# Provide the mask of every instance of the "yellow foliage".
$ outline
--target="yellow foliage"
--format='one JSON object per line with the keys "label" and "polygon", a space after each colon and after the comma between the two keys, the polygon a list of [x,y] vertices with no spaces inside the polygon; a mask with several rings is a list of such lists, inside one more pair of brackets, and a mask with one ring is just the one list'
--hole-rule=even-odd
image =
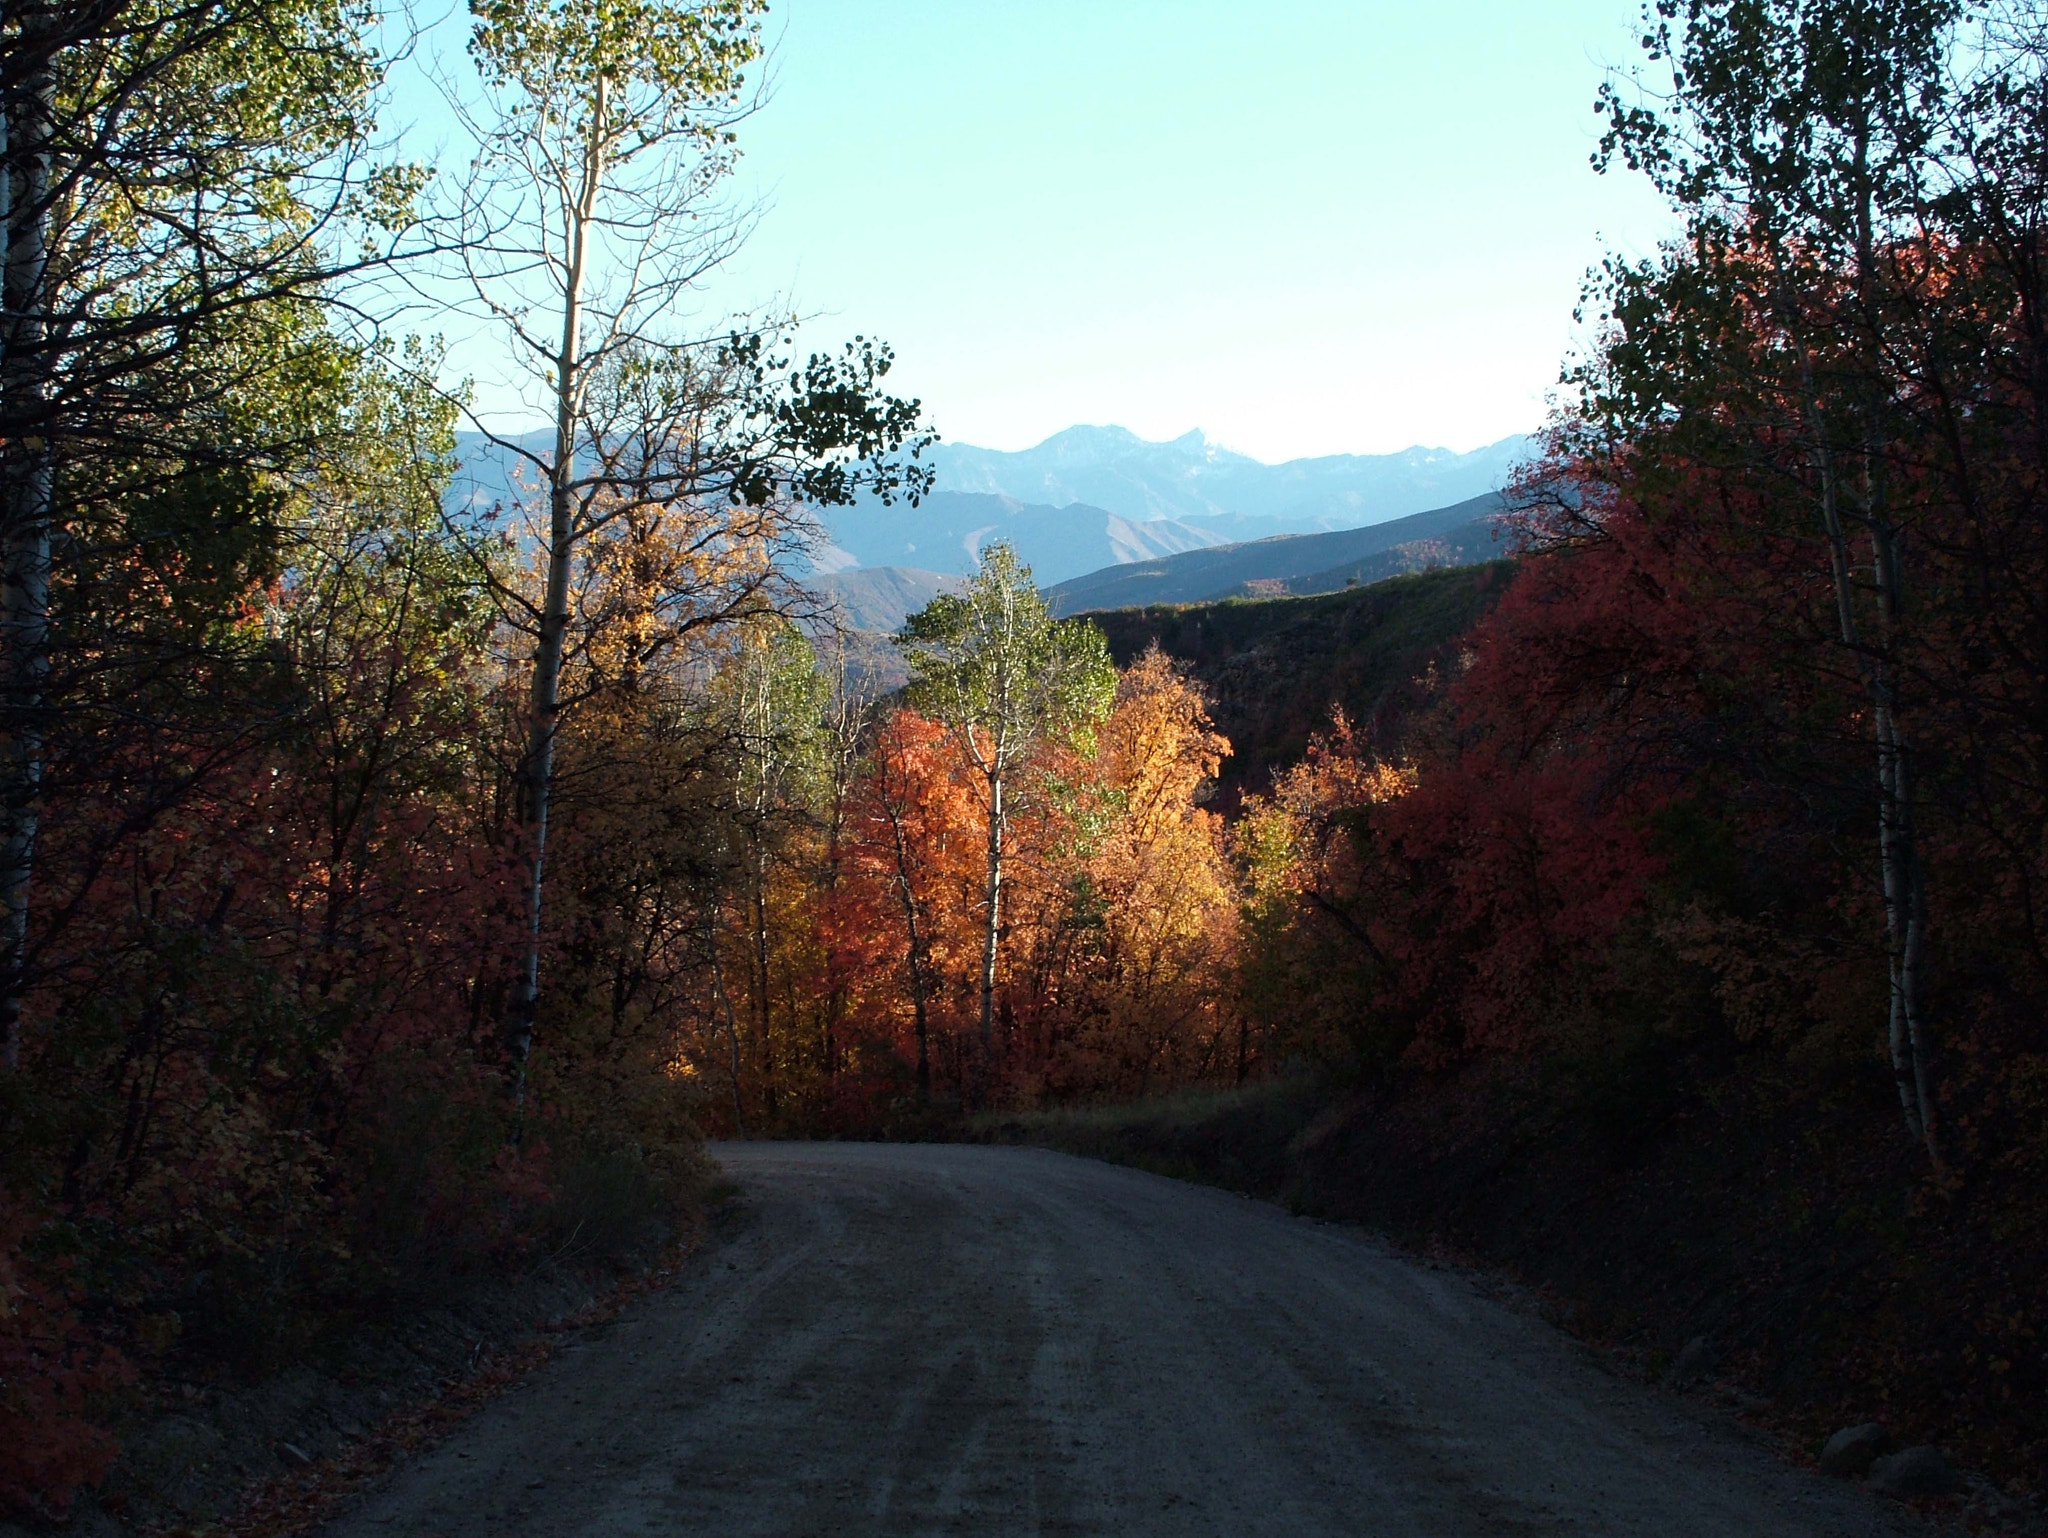
{"label": "yellow foliage", "polygon": [[1201,807],[1201,796],[1231,746],[1214,730],[1198,692],[1156,648],[1124,670],[1114,710],[1100,731],[1099,769],[1113,814],[1085,864],[1100,924],[1095,964],[1085,972],[1081,1050],[1092,1060],[1082,1077],[1095,1091],[1145,1091],[1215,1072],[1225,1029],[1222,976],[1236,945],[1237,908],[1219,816]]}

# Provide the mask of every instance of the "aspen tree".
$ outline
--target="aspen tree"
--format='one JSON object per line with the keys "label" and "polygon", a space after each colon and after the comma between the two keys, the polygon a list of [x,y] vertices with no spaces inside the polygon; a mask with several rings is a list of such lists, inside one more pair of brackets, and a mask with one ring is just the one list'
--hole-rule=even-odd
{"label": "aspen tree", "polygon": [[1090,751],[1094,726],[1107,715],[1114,701],[1118,680],[1101,630],[1086,621],[1056,622],[1013,548],[999,541],[982,550],[978,572],[962,594],[942,594],[906,622],[900,642],[913,672],[909,695],[913,707],[944,723],[973,765],[981,783],[986,830],[979,1002],[979,1091],[985,1095],[993,1047],[993,1016],[1002,928],[1002,902],[1010,819],[1016,814],[1020,774],[1040,746],[1055,741]]}
{"label": "aspen tree", "polygon": [[757,619],[798,601],[789,560],[816,533],[802,507],[849,501],[859,489],[917,495],[929,477],[881,460],[914,437],[918,406],[877,392],[892,360],[887,348],[862,337],[837,358],[817,356],[795,369],[757,331],[687,334],[687,307],[702,282],[740,245],[745,224],[716,200],[735,155],[735,125],[745,114],[746,68],[759,57],[761,0],[472,0],[472,55],[486,89],[484,104],[462,109],[478,156],[450,219],[475,309],[495,323],[526,371],[550,423],[544,445],[492,435],[538,482],[538,595],[504,591],[507,614],[531,645],[525,754],[520,769],[520,820],[525,849],[525,932],[502,1028],[520,1096],[540,999],[545,873],[555,748],[566,708],[565,670],[608,616],[579,611],[578,567],[614,526],[661,524],[668,547],[681,552],[635,666],[695,632]]}

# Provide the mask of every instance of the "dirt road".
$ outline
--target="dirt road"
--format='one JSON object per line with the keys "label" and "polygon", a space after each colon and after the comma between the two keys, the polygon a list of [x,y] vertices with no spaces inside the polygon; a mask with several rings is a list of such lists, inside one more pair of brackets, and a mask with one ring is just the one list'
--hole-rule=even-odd
{"label": "dirt road", "polygon": [[717,1153],[745,1194],[730,1229],[674,1286],[578,1344],[325,1530],[332,1535],[878,1534],[1351,1535],[1640,1534],[1687,1538],[1892,1534],[1914,1530],[1872,1496],[1786,1467],[1678,1399],[1617,1381],[1541,1321],[1351,1231],[1304,1223],[1262,1203],[1032,1149],[810,1144],[722,1146]]}

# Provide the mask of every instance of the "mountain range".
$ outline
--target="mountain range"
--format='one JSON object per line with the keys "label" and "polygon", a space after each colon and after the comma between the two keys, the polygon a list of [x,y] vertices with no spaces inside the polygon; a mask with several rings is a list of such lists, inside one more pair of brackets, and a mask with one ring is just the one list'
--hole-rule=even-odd
{"label": "mountain range", "polygon": [[1215,532],[1174,519],[1132,520],[1094,505],[1029,503],[1010,495],[936,490],[913,506],[900,501],[888,506],[870,498],[850,507],[820,510],[831,532],[831,545],[816,553],[816,569],[825,574],[860,567],[904,565],[964,576],[976,570],[982,546],[1004,539],[1030,564],[1041,587],[1108,566],[1204,548],[1223,541]]}
{"label": "mountain range", "polygon": [[1154,443],[1119,427],[1081,426],[1016,453],[943,443],[930,451],[936,489],[916,507],[872,501],[825,512],[832,543],[816,554],[817,586],[838,601],[846,622],[891,629],[938,589],[939,578],[972,573],[982,547],[996,538],[1012,543],[1061,613],[1140,603],[1196,601],[1235,593],[1324,591],[1428,566],[1461,564],[1490,556],[1492,499],[1529,451],[1529,439],[1511,438],[1465,454],[1418,447],[1395,454],[1328,456],[1270,465],[1216,446],[1198,432]]}
{"label": "mountain range", "polygon": [[[1199,431],[1157,443],[1115,426],[1076,426],[1021,452],[942,443],[926,452],[936,472],[935,489],[916,506],[866,497],[852,506],[819,510],[827,538],[812,552],[814,586],[838,602],[846,624],[890,631],[949,579],[971,574],[985,545],[998,538],[1010,542],[1064,612],[1122,603],[1194,601],[1260,583],[1299,591],[1323,569],[1361,561],[1353,578],[1483,557],[1484,537],[1444,543],[1440,537],[1477,514],[1403,533],[1320,546],[1313,540],[1456,510],[1497,491],[1530,448],[1519,436],[1467,453],[1419,447],[1388,455],[1334,455],[1268,464],[1210,443]],[[476,508],[517,500],[522,492],[510,458],[479,434],[466,432],[457,443],[463,465],[449,491],[450,506]],[[1286,535],[1310,538],[1303,550],[1280,553]],[[1189,558],[1214,552],[1211,563]]]}
{"label": "mountain range", "polygon": [[1265,535],[1352,528],[1446,505],[1501,487],[1530,449],[1530,440],[1517,435],[1467,453],[1417,446],[1393,454],[1320,456],[1269,464],[1213,444],[1198,430],[1164,442],[1147,441],[1120,426],[1073,426],[1030,449],[1011,452],[943,442],[928,452],[941,490],[994,494],[1054,507],[1085,503],[1135,522],[1172,518],[1212,532],[1216,543]]}

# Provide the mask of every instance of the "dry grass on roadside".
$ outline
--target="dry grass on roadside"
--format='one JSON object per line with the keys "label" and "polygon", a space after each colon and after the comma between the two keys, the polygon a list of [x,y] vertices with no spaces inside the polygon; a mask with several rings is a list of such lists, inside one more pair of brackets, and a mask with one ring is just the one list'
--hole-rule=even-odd
{"label": "dry grass on roadside", "polygon": [[1332,1102],[1332,1092],[1310,1080],[1288,1077],[1236,1088],[1187,1090],[1135,1103],[1086,1105],[983,1115],[970,1122],[970,1136],[981,1141],[1042,1146],[1141,1168],[1155,1173],[1285,1200],[1299,1162],[1297,1143]]}

